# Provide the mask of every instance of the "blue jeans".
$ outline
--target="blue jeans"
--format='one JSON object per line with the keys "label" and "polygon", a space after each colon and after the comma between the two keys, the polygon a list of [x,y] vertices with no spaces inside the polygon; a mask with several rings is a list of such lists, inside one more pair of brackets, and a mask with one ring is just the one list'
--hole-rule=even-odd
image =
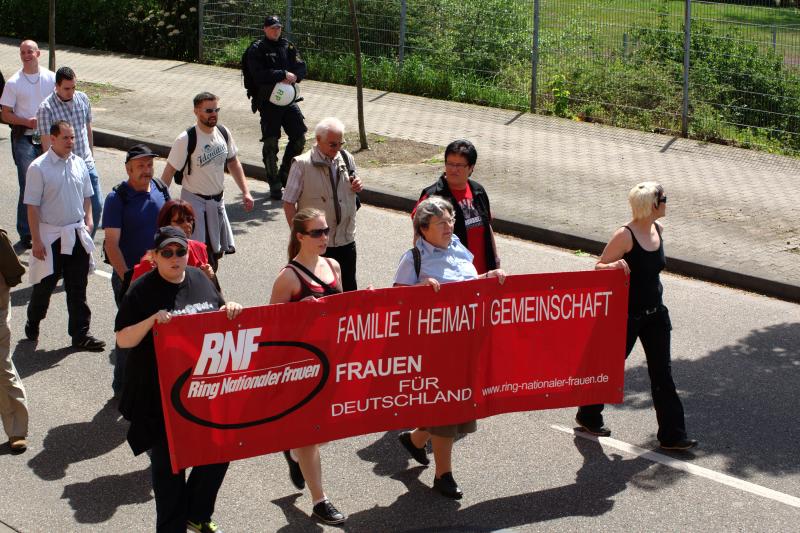
{"label": "blue jeans", "polygon": [[102,193],[99,181],[99,175],[96,170],[96,168],[92,168],[89,172],[92,188],[94,193],[91,199],[92,211],[93,229],[91,233],[93,239],[98,229],[101,219],[103,203]]}
{"label": "blue jeans", "polygon": [[27,209],[24,203],[24,196],[27,170],[32,161],[41,154],[41,146],[32,144],[32,136],[21,135],[12,137],[12,156],[17,168],[18,181],[19,185],[19,196],[17,208],[17,219],[16,228],[21,240],[30,240],[31,236],[27,215]]}

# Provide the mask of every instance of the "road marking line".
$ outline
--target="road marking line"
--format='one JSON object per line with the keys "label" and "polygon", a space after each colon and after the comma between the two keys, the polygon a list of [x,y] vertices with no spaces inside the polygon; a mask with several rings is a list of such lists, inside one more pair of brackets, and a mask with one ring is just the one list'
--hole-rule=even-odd
{"label": "road marking line", "polygon": [[112,276],[111,273],[105,271],[100,269],[95,269],[93,274],[103,277],[107,279],[111,279]]}
{"label": "road marking line", "polygon": [[659,453],[641,448],[609,437],[598,437],[582,431],[578,431],[559,425],[550,425],[551,428],[564,433],[571,434],[590,440],[596,441],[602,445],[611,447],[661,464],[747,492],[795,507],[800,508],[800,498],[793,496],[746,481],[724,474]]}

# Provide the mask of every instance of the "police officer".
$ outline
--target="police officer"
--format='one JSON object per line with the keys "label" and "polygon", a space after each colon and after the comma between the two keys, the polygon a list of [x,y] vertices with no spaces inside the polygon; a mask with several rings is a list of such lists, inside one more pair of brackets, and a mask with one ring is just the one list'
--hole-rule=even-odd
{"label": "police officer", "polygon": [[[300,82],[306,75],[306,66],[295,46],[286,39],[281,37],[282,26],[278,17],[272,15],[265,18],[263,29],[265,37],[257,40],[249,47],[246,57],[247,67],[253,83],[257,88],[252,94],[254,109],[260,110],[263,148],[262,155],[270,190],[271,198],[278,200],[282,198],[281,187],[286,185],[288,174],[293,158],[303,152],[305,144],[305,134],[307,130],[302,114],[296,102],[284,107],[270,103],[269,98],[276,84],[281,83],[292,84]],[[277,164],[278,141],[281,134],[281,126],[285,130],[289,139],[279,170]]]}

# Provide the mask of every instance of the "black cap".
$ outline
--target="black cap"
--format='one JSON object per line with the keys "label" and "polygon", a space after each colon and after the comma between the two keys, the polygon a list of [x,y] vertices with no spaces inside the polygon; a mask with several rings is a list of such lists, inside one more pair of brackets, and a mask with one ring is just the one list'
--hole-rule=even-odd
{"label": "black cap", "polygon": [[143,144],[137,144],[128,150],[125,162],[126,163],[134,159],[137,159],[145,157],[155,157],[158,155],[152,151],[149,147]]}
{"label": "black cap", "polygon": [[266,27],[271,27],[276,25],[282,27],[282,25],[277,15],[270,15],[265,18],[263,26]]}
{"label": "black cap", "polygon": [[178,244],[183,247],[188,247],[188,240],[183,230],[173,226],[165,226],[158,229],[154,237],[156,250],[160,250],[172,243]]}

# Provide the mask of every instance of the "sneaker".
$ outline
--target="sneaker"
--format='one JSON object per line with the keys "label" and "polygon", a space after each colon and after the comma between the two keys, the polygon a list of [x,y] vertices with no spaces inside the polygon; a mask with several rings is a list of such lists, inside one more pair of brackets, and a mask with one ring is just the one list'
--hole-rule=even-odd
{"label": "sneaker", "polygon": [[222,531],[216,523],[212,520],[207,521],[203,522],[193,522],[187,519],[187,528],[192,531],[200,533],[222,533]]}
{"label": "sneaker", "polygon": [[683,451],[688,450],[697,446],[699,441],[692,439],[685,438],[669,444],[665,443],[660,443],[660,448],[666,450],[672,450]]}
{"label": "sneaker", "polygon": [[12,435],[9,439],[9,445],[13,453],[20,453],[24,452],[27,448],[27,442],[25,437],[19,436],[16,437]]}
{"label": "sneaker", "polygon": [[104,351],[106,343],[90,335],[86,335],[83,339],[79,340],[73,339],[72,344],[73,347],[83,351],[98,352]]}
{"label": "sneaker", "polygon": [[290,479],[293,484],[297,489],[301,490],[305,488],[305,481],[299,463],[292,458],[289,451],[284,451],[283,453],[286,460],[289,466]]}
{"label": "sneaker", "polygon": [[596,436],[607,437],[611,435],[611,430],[608,428],[601,424],[597,425],[587,424],[583,422],[578,418],[576,416],[575,421],[584,431]]}
{"label": "sneaker", "polygon": [[29,321],[27,321],[24,328],[26,338],[31,341],[37,341],[39,334],[39,323],[34,324]]}
{"label": "sneaker", "polygon": [[446,472],[439,478],[435,478],[433,486],[434,490],[449,498],[456,499],[460,499],[463,497],[463,493],[455,481],[451,472]]}
{"label": "sneaker", "polygon": [[427,451],[425,447],[419,448],[415,446],[411,438],[411,432],[405,431],[398,436],[398,440],[402,445],[417,462],[423,465],[428,465],[430,461],[427,455]]}
{"label": "sneaker", "polygon": [[313,515],[321,521],[327,524],[332,525],[340,524],[346,521],[347,517],[337,510],[333,504],[327,499],[313,506]]}

